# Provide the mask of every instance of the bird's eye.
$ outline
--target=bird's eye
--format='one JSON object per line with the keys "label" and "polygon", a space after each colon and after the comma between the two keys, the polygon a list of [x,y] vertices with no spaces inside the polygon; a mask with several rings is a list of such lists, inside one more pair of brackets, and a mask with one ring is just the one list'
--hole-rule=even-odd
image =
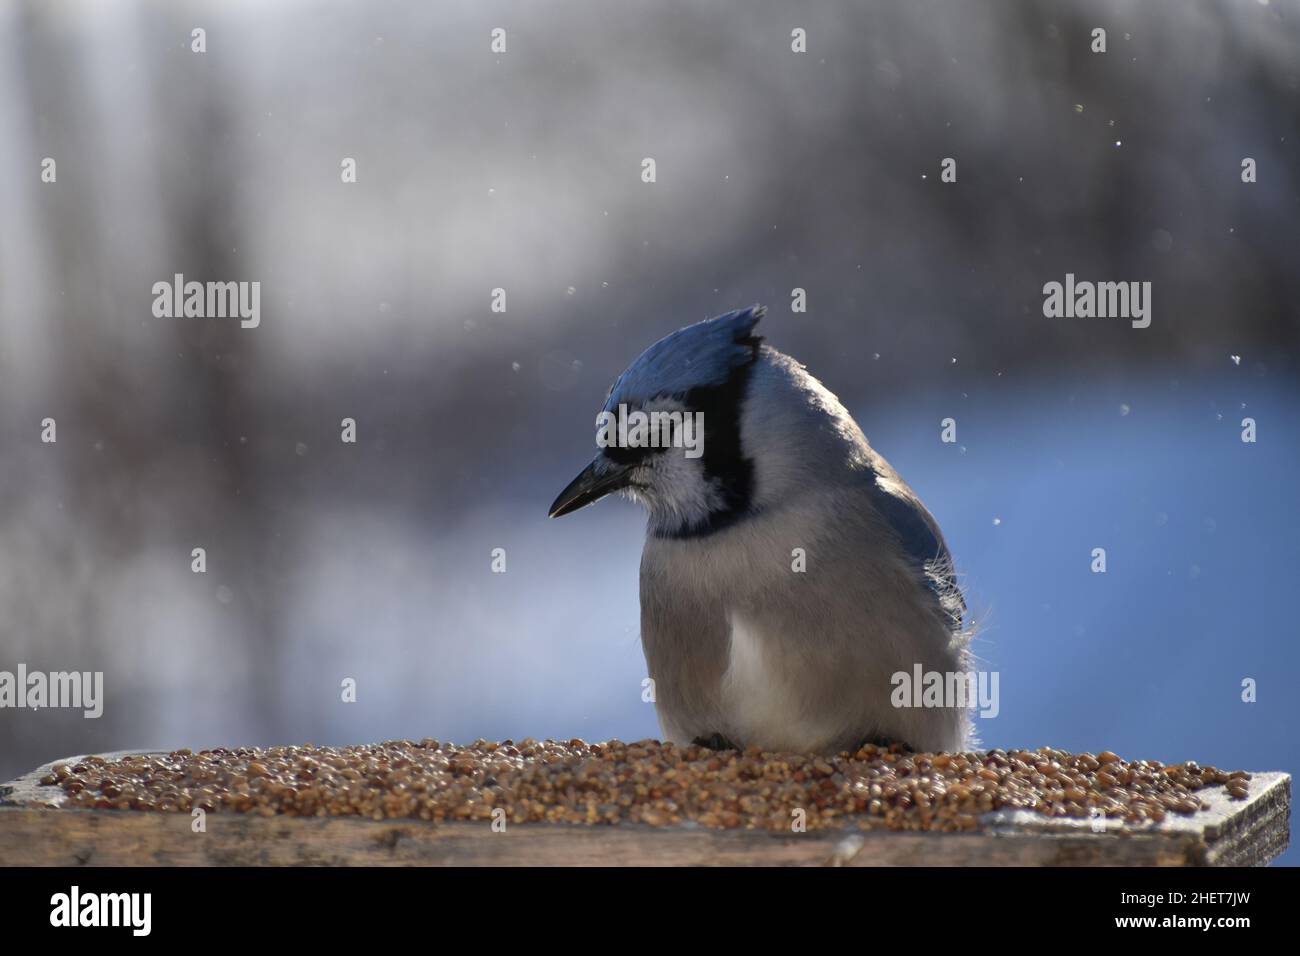
{"label": "bird's eye", "polygon": [[604,449],[605,456],[619,465],[628,466],[642,463],[654,452],[659,449],[648,447],[628,447],[611,445]]}

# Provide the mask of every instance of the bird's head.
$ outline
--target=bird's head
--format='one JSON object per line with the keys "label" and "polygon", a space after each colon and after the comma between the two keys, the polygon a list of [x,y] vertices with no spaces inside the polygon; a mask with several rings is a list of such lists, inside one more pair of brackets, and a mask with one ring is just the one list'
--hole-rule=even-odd
{"label": "bird's head", "polygon": [[648,347],[616,380],[597,419],[597,453],[592,461],[559,495],[549,510],[552,518],[568,514],[617,491],[643,503],[649,511],[651,534],[685,538],[721,529],[749,511],[753,492],[753,466],[741,445],[740,416],[752,367],[760,352],[761,340],[753,331],[766,309],[755,306],[721,315],[678,330]]}

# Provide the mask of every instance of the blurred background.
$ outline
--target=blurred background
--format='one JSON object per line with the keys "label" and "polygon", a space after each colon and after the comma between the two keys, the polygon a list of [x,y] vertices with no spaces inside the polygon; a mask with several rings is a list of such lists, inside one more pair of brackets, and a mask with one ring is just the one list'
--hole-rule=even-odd
{"label": "blurred background", "polygon": [[[1294,2],[819,2],[795,14],[776,2],[103,3],[10,2],[0,17],[0,669],[104,671],[105,712],[0,710],[0,780],[61,756],[116,749],[488,738],[657,736],[652,704],[642,703],[637,588],[642,512],[618,499],[551,523],[546,506],[592,454],[595,415],[612,380],[646,345],[683,324],[757,301],[771,308],[760,330],[834,390],[942,523],[980,625],[976,653],[1001,676],[1001,715],[977,723],[985,746],[1049,746],[1256,770],[1300,770],[1300,650],[1292,602],[1300,543],[1295,497],[1300,457],[1300,7]],[[1042,316],[1042,286],[1070,272],[1082,279],[1152,282],[1153,323]],[[178,272],[193,280],[261,281],[261,321],[154,318],[152,285]],[[357,444],[339,441],[343,417],[357,419]],[[957,159],[958,182],[940,182],[942,158]],[[1107,53],[1090,52],[1092,28],[1107,29]],[[1258,183],[1241,183],[1242,158],[1257,160]],[[44,417],[57,420],[57,444],[39,441]],[[357,160],[357,183],[340,182],[342,158]],[[792,288],[807,289],[807,313],[790,311]],[[494,287],[507,289],[507,313],[489,311]],[[207,549],[207,573],[191,572],[192,548]],[[808,53],[791,53],[792,29],[806,29]],[[1241,442],[1242,418],[1257,420],[1258,442]],[[1095,547],[1107,549],[1107,574],[1090,571]],[[492,549],[505,548],[508,572],[491,573]],[[191,52],[192,28],[206,29],[207,53]],[[642,158],[656,159],[657,183],[641,182]],[[957,443],[939,441],[945,417],[957,420]],[[57,160],[57,183],[40,181],[43,158]],[[345,677],[357,680],[357,703],[340,702]],[[1241,702],[1244,678],[1258,681],[1258,702]],[[489,50],[494,27],[506,29],[506,53]]]}

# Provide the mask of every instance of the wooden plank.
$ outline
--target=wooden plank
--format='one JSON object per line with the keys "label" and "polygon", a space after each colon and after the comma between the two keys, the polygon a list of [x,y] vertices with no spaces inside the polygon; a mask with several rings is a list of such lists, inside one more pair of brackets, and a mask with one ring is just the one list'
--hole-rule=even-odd
{"label": "wooden plank", "polygon": [[[631,824],[593,827],[556,824],[519,824],[495,833],[488,823],[371,820],[352,817],[304,818],[209,812],[204,833],[193,833],[190,814],[108,810],[54,809],[65,801],[62,789],[39,784],[53,762],[0,787],[0,865],[451,865],[992,865],[1095,865],[1162,866],[1263,865],[1283,851],[1289,842],[1290,776],[1283,773],[1255,773],[1247,800],[1233,801],[1218,787],[1200,794],[1211,808],[1187,818],[1171,815],[1162,823],[1139,826],[1108,821],[1105,832],[1093,832],[1090,820],[1049,819],[1026,810],[986,814],[983,830],[961,833],[845,829],[792,833],[746,830],[716,830],[693,825],[659,828]],[[83,758],[75,757],[54,762],[72,764]]]}

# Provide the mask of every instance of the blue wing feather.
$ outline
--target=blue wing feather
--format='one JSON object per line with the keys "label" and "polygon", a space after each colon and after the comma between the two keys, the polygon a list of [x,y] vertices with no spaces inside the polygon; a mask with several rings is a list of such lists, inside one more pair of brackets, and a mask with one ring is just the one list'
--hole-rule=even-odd
{"label": "blue wing feather", "polygon": [[953,562],[935,520],[918,500],[905,491],[896,490],[881,484],[877,473],[871,483],[874,506],[896,535],[904,551],[924,578],[943,611],[953,620],[955,626],[960,626],[966,607],[956,583]]}

